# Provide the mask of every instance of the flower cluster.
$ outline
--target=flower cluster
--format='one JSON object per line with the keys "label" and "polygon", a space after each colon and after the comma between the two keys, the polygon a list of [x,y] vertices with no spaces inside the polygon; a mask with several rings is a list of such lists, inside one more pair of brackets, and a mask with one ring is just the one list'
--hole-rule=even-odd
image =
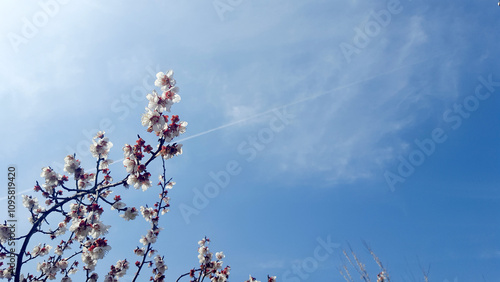
{"label": "flower cluster", "polygon": [[44,261],[37,264],[37,271],[41,272],[46,275],[47,275],[48,278],[52,280],[56,278],[57,272],[58,274],[59,269],[55,264],[45,261]]}
{"label": "flower cluster", "polygon": [[136,249],[134,249],[134,253],[139,256],[141,256],[141,257],[145,255],[145,250],[144,246],[143,248],[136,247]]}
{"label": "flower cluster", "polygon": [[157,210],[154,210],[156,209],[141,206],[140,209],[141,213],[145,220],[151,222],[155,224],[157,224],[158,216]]}
{"label": "flower cluster", "polygon": [[107,240],[103,238],[99,238],[94,240],[89,240],[83,244],[82,253],[81,258],[82,256],[82,261],[86,264],[85,269],[90,271],[94,270],[97,263],[97,260],[102,259],[105,255],[112,248],[107,244]]}
{"label": "flower cluster", "polygon": [[73,204],[70,206],[71,210],[70,216],[71,218],[72,224],[69,229],[72,233],[73,232],[77,240],[81,242],[85,240],[89,235],[95,239],[96,239],[107,233],[110,226],[103,223],[100,219],[100,215],[102,214],[103,210],[98,204],[94,203],[84,208],[78,204]]}
{"label": "flower cluster", "polygon": [[153,185],[150,179],[151,174],[146,170],[146,165],[141,163],[141,161],[144,157],[143,152],[148,153],[152,153],[152,147],[149,145],[145,145],[145,141],[141,138],[139,138],[134,146],[127,144],[123,147],[124,155],[124,159],[123,163],[129,175],[127,179],[127,184],[132,186],[136,189],[142,188],[143,192]]}
{"label": "flower cluster", "polygon": [[173,72],[174,71],[170,70],[165,73],[161,72],[157,73],[157,78],[154,85],[161,88],[162,94],[158,94],[154,89],[152,94],[148,94],[147,97],[149,101],[148,108],[152,111],[160,112],[160,113],[165,111],[170,112],[170,109],[173,104],[180,102],[181,98],[177,93],[179,92],[179,87],[175,86],[176,82],[173,78]]}
{"label": "flower cluster", "polygon": [[35,197],[26,195],[22,195],[23,201],[23,206],[30,210],[36,209],[34,210],[36,210],[40,208],[38,203],[38,199]]}
{"label": "flower cluster", "polygon": [[[222,269],[223,263],[222,259],[226,256],[221,252],[217,252],[215,256],[216,260],[212,260],[213,254],[209,249],[208,245],[211,239],[205,237],[198,242],[198,257],[200,265],[200,277],[207,277],[213,282],[224,282],[228,279],[230,272],[230,267],[228,266]],[[191,277],[194,277],[196,271],[192,271],[190,274]]]}
{"label": "flower cluster", "polygon": [[[65,273],[66,275],[61,281],[71,282],[72,280],[67,275],[73,274],[77,272],[76,263],[70,265],[67,259],[57,259],[54,257],[50,257],[48,260],[37,263],[37,271],[41,272],[45,276],[50,280],[55,279],[58,273]],[[32,274],[27,277],[31,280],[28,281],[42,281],[42,280],[33,280]],[[22,281],[26,281],[28,280],[20,280]]]}
{"label": "flower cluster", "polygon": [[158,234],[159,234],[159,229],[153,230],[154,229],[149,229],[146,236],[143,235],[140,241],[143,245],[146,245],[151,244],[156,242]]}
{"label": "flower cluster", "polygon": [[390,281],[387,278],[387,273],[384,271],[380,272],[377,276],[377,282],[383,282]]}
{"label": "flower cluster", "polygon": [[106,275],[104,281],[109,281],[111,282],[119,280],[117,278],[124,276],[129,268],[129,263],[126,259],[124,260],[120,260],[115,264],[117,265],[113,265],[109,268],[111,268],[110,272]]}
{"label": "flower cluster", "polygon": [[250,275],[248,280],[244,281],[247,282],[261,282],[255,279],[257,278],[255,278]]}
{"label": "flower cluster", "polygon": [[134,220],[138,214],[138,212],[136,208],[134,207],[126,207],[124,213],[120,215],[123,218],[128,221],[130,220]]}
{"label": "flower cluster", "polygon": [[54,194],[55,190],[56,187],[63,184],[65,181],[69,181],[67,176],[63,176],[57,173],[49,167],[44,167],[40,176],[44,178],[45,178],[45,182],[42,186],[42,187],[45,191],[44,196],[46,196]]}
{"label": "flower cluster", "polygon": [[[74,175],[74,179],[77,180],[77,185],[78,189],[84,189],[91,186],[95,180],[95,173],[85,173],[83,168],[81,168],[81,164],[79,160],[78,160],[73,156],[69,155],[64,158],[65,163],[64,170],[69,173],[67,174]],[[104,132],[100,132],[97,136],[103,136]],[[91,145],[91,149],[92,147],[94,145]],[[94,137],[94,139],[98,137]]]}
{"label": "flower cluster", "polygon": [[163,145],[159,153],[164,159],[169,159],[175,156],[182,154],[182,144],[179,144],[175,143],[171,145]]}
{"label": "flower cluster", "polygon": [[102,159],[106,160],[111,147],[114,145],[109,141],[107,137],[104,137],[104,131],[99,131],[93,139],[93,143],[90,147],[90,151],[95,158]]}
{"label": "flower cluster", "polygon": [[32,217],[30,217],[30,221],[32,221],[36,218],[37,218],[39,214],[43,213],[45,210],[45,208],[41,207],[38,202],[38,200],[37,198],[32,196],[22,195],[23,201],[23,206],[27,208],[31,213],[32,215]]}
{"label": "flower cluster", "polygon": [[70,174],[76,174],[75,177],[77,179],[80,173],[80,169],[81,162],[73,157],[75,156],[68,155],[64,160],[65,162],[64,171],[68,172]]}
{"label": "flower cluster", "polygon": [[141,118],[142,125],[146,127],[148,132],[155,132],[156,135],[163,139],[168,143],[174,138],[185,132],[187,124],[185,121],[181,121],[177,115],[173,115],[170,119],[170,124],[169,121],[169,116],[162,113],[166,111],[170,112],[171,107],[174,103],[178,103],[181,99],[178,94],[179,88],[175,85],[175,81],[173,78],[173,71],[169,69],[166,73],[160,72],[157,75],[157,80],[155,81],[155,85],[161,88],[162,92],[160,95],[156,90],[146,96],[149,101],[148,107],[145,108],[146,111]]}
{"label": "flower cluster", "polygon": [[[176,83],[175,79],[173,79],[173,74],[174,74],[173,70],[170,70],[165,73],[161,72],[158,72],[156,76],[157,78],[155,82],[155,86],[160,87],[162,91],[166,91],[173,87]],[[178,99],[180,100],[180,96]]]}
{"label": "flower cluster", "polygon": [[36,246],[33,249],[31,254],[34,256],[43,256],[47,255],[52,247],[50,245],[44,244],[40,244]]}
{"label": "flower cluster", "polygon": [[168,268],[164,261],[164,258],[159,256],[160,255],[156,255],[154,259],[155,269],[154,267],[153,272],[154,276],[149,280],[156,281],[163,281],[163,280],[165,277],[164,273]]}
{"label": "flower cluster", "polygon": [[15,270],[11,267],[7,268],[6,268],[2,270],[0,270],[0,278],[11,279],[14,275],[13,270]]}
{"label": "flower cluster", "polygon": [[[104,180],[101,186],[110,184],[112,180],[109,169],[108,170],[109,164],[113,163],[112,159],[108,159],[108,155],[110,150],[113,145],[106,136],[104,138],[105,132],[100,130],[93,139],[93,143],[90,147],[90,151],[94,157],[98,159],[98,169],[104,173]],[[89,179],[92,180],[94,179]]]}
{"label": "flower cluster", "polygon": [[4,243],[5,242],[10,238],[11,234],[9,226],[6,224],[0,224],[0,243]]}

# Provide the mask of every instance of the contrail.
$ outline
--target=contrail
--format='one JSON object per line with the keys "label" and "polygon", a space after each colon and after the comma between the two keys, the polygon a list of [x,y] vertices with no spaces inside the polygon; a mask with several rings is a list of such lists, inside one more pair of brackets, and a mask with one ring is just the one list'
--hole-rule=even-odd
{"label": "contrail", "polygon": [[321,93],[303,98],[289,103],[284,105],[273,108],[268,110],[237,121],[232,122],[218,127],[204,131],[177,141],[178,142],[186,141],[191,139],[205,135],[212,132],[232,126],[255,118],[265,115],[274,111],[278,110],[300,103],[320,97],[329,94],[331,94],[339,90],[347,88],[364,83],[379,77],[392,73],[401,69],[416,65],[432,59],[433,58],[429,58],[415,63],[398,67],[386,72],[382,73],[360,80],[341,86],[337,87]]}
{"label": "contrail", "polygon": [[417,65],[440,56],[434,56],[434,57],[422,60],[415,63],[410,64],[398,67],[388,71],[374,75],[370,77],[343,85],[318,94],[306,97],[272,109],[266,111],[246,118],[223,125],[185,138],[178,141],[179,142],[187,140],[207,134],[234,125],[253,119],[272,112],[278,110],[300,103],[320,97],[326,95],[331,94],[339,90],[344,89],[367,82],[382,76],[390,74],[397,71],[401,69],[407,68],[411,66]]}
{"label": "contrail", "polygon": [[[441,56],[441,54],[411,64],[400,66],[388,71],[384,72],[356,81],[340,86],[334,88],[327,91],[303,98],[289,103],[281,106],[276,107],[254,115],[235,121],[201,132],[187,137],[179,140],[175,143],[178,143],[199,137],[210,133],[216,131],[238,124],[245,122],[270,113],[274,111],[282,109],[296,104],[315,99],[322,96],[326,95],[331,94],[339,90],[344,89],[367,82],[382,76],[390,74],[399,70],[423,63]],[[28,189],[15,194],[18,195],[27,192],[32,191],[32,189]],[[123,158],[113,162],[111,165],[125,160]],[[0,202],[8,198],[6,197],[1,197]],[[93,171],[96,169],[94,168],[88,171]]]}
{"label": "contrail", "polygon": [[[367,82],[382,76],[387,75],[402,69],[417,65],[435,58],[440,56],[435,56],[430,58],[419,61],[411,64],[400,66],[391,70],[368,77],[361,80],[356,81],[349,83],[345,85],[339,86],[324,92],[320,93],[300,99],[281,106],[276,107],[254,115],[235,121],[198,133],[176,141],[176,143],[182,142],[202,136],[210,133],[216,131],[242,123],[270,113],[274,111],[282,109],[300,103],[310,100],[315,99],[322,96],[334,93],[334,92]],[[112,164],[123,161],[123,158],[113,162]]]}

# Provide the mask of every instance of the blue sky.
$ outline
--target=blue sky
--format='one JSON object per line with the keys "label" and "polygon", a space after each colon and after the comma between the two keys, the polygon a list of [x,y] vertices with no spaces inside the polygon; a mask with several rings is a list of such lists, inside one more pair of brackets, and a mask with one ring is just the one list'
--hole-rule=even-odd
{"label": "blue sky", "polygon": [[[103,129],[114,144],[109,158],[122,159],[122,145],[134,142],[137,133],[154,143],[139,121],[147,102],[145,94],[154,88],[154,73],[173,68],[182,100],[171,109],[189,123],[181,156],[168,161],[167,172],[177,183],[171,195],[171,212],[163,218],[164,230],[156,247],[166,256],[168,282],[197,265],[197,241],[204,236],[211,237],[213,251],[223,250],[232,269],[231,281],[245,281],[249,274],[264,280],[267,274],[277,275],[279,281],[343,281],[337,270],[343,263],[341,250],[350,244],[376,276],[376,266],[361,242],[366,241],[389,269],[394,281],[422,281],[420,267],[430,267],[430,281],[497,281],[500,276],[499,174],[500,76],[498,72],[498,7],[494,1],[339,1],[187,1],[146,1],[141,4],[118,1],[41,1],[35,5],[8,0],[0,4],[0,95],[2,134],[0,157],[4,171],[12,163],[18,168],[18,191],[31,190],[43,166],[59,167],[66,155],[76,153],[86,168],[95,166],[87,147],[93,134]],[[125,222],[115,214],[107,221],[113,225],[109,235],[112,248],[106,266],[124,257],[136,260],[131,251],[147,228],[145,221]],[[128,205],[138,205],[151,194],[130,190],[122,193]],[[204,202],[192,203],[206,187],[215,184],[219,190]],[[314,257],[320,242],[330,241],[337,248],[321,250],[321,261]],[[115,180],[125,174],[121,162],[111,166]],[[213,176],[228,173],[227,183],[217,184]],[[189,216],[182,207],[198,210]],[[19,219],[26,218],[19,202]],[[151,172],[159,173],[160,163]],[[6,191],[0,193],[4,204]],[[0,179],[6,183],[6,171]]]}

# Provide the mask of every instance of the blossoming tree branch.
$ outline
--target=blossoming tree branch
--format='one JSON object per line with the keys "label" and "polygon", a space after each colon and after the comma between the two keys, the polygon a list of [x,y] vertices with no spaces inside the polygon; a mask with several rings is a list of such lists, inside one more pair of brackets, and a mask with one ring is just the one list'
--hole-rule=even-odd
{"label": "blossoming tree branch", "polygon": [[[113,161],[107,158],[113,145],[101,131],[94,138],[90,150],[96,160],[95,173],[86,172],[75,155],[68,155],[65,159],[64,171],[70,176],[59,174],[50,167],[42,168],[41,177],[45,179],[43,184],[36,182],[34,189],[44,200],[44,204],[40,203],[37,197],[23,195],[23,205],[29,210],[31,226],[27,234],[17,237],[13,236],[6,221],[0,225],[0,278],[17,281],[29,282],[53,280],[58,277],[64,282],[72,281],[72,277],[78,271],[82,271],[87,282],[99,281],[99,277],[108,282],[117,281],[131,270],[134,281],[145,281],[144,277],[138,278],[149,268],[148,281],[165,281],[166,264],[163,256],[153,247],[162,229],[159,224],[160,217],[169,211],[169,201],[168,192],[176,183],[166,177],[165,161],[182,153],[182,144],[171,142],[186,131],[187,122],[181,121],[178,115],[165,115],[171,110],[171,106],[181,100],[178,89],[171,70],[164,73],[160,71],[154,84],[162,90],[159,94],[155,89],[146,97],[149,102],[141,119],[142,125],[157,136],[158,143],[153,147],[139,136],[134,145],[124,144],[123,149],[124,157],[123,164],[127,173],[124,178],[114,182],[109,166]],[[141,246],[130,250],[136,261],[131,263],[125,257],[109,267],[109,272],[100,274],[96,273],[96,265],[110,252],[112,244],[104,237],[111,226],[102,221],[101,217],[105,210],[112,210],[126,221],[134,220],[140,214],[151,225],[139,240]],[[204,238],[198,242],[198,266],[183,274],[179,275],[176,281],[180,281],[185,278],[195,282],[208,281],[221,282],[229,279],[230,266],[223,267],[224,254],[220,252],[213,255],[208,246],[210,239]],[[113,190],[119,186],[132,187],[145,191],[154,186],[148,169],[156,158],[161,158],[163,171],[157,184],[158,199],[152,204],[138,207],[127,206],[119,195],[112,197]],[[33,243],[35,235],[56,240],[57,244]],[[21,246],[19,252],[12,251],[7,242],[16,241],[16,246]],[[27,270],[22,267],[33,262],[37,263],[36,270]],[[15,257],[15,264],[4,265],[3,259]],[[268,276],[267,281],[272,282],[277,278]],[[251,276],[246,282],[252,282],[257,280]]]}

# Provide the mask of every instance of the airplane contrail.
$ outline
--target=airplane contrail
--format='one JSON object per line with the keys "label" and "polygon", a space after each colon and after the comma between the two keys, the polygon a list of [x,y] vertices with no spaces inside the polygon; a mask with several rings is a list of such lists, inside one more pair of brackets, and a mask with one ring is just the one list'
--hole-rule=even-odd
{"label": "airplane contrail", "polygon": [[[201,132],[176,141],[176,143],[182,142],[202,136],[210,133],[216,131],[242,123],[270,113],[274,111],[278,110],[300,103],[320,97],[326,95],[331,94],[339,90],[344,89],[367,82],[382,76],[390,74],[399,70],[425,62],[440,56],[435,56],[430,58],[419,61],[414,63],[401,66],[385,72],[379,73],[375,75],[356,81],[340,86],[334,88],[327,91],[303,98],[289,103],[281,106],[276,107],[254,115],[235,121]],[[123,161],[123,158],[115,161],[111,165]],[[89,171],[96,170],[94,169]]]}
{"label": "airplane contrail", "polygon": [[[185,138],[179,140],[175,143],[178,143],[196,138],[210,133],[216,131],[238,124],[245,122],[270,113],[274,111],[278,110],[300,103],[320,97],[326,95],[331,94],[339,90],[344,89],[367,82],[382,76],[387,75],[402,69],[417,65],[435,58],[441,56],[442,54],[413,63],[401,66],[395,68],[391,70],[384,72],[359,80],[340,86],[334,88],[320,93],[297,100],[281,106],[276,107],[254,115],[235,121],[189,136]],[[28,189],[15,194],[18,195],[27,192],[32,191],[32,189]],[[113,162],[111,165],[125,160],[123,158]],[[0,202],[8,198],[6,197],[1,197]],[[93,171],[96,169],[94,168],[88,171]]]}
{"label": "airplane contrail", "polygon": [[284,105],[273,108],[268,110],[248,117],[240,120],[236,121],[214,128],[204,131],[177,141],[177,143],[195,138],[222,129],[244,122],[267,114],[272,112],[278,110],[300,103],[320,97],[329,94],[331,94],[336,91],[358,85],[374,79],[394,72],[404,68],[422,63],[431,59],[426,59],[415,63],[398,67],[386,72],[375,75],[367,78],[343,85],[315,95],[306,97],[289,103]]}
{"label": "airplane contrail", "polygon": [[346,84],[315,95],[310,96],[294,101],[284,105],[273,108],[255,115],[214,128],[196,134],[177,141],[178,142],[189,140],[218,130],[222,129],[244,122],[281,109],[300,103],[320,97],[329,94],[331,94],[336,91],[347,88],[364,83],[379,77],[392,73],[401,69],[416,65],[435,58],[433,57],[418,62],[398,67],[393,69],[386,72],[380,73],[367,78]]}

